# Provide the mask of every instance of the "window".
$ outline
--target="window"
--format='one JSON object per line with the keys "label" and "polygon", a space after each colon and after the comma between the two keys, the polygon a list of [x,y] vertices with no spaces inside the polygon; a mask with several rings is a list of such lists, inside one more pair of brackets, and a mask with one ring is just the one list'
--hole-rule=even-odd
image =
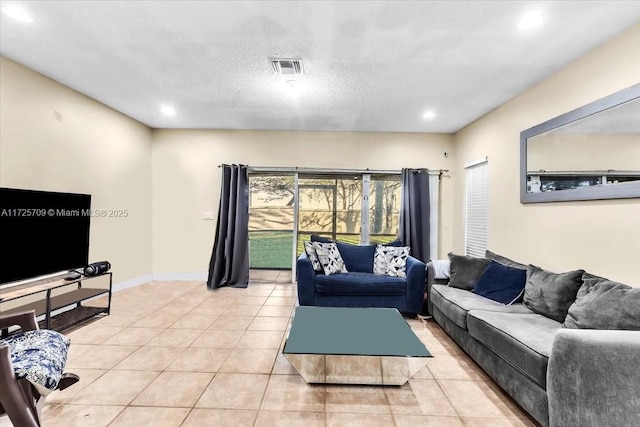
{"label": "window", "polygon": [[484,257],[487,246],[488,199],[488,163],[486,159],[466,166],[466,191],[465,214],[465,254],[471,256],[480,257]]}

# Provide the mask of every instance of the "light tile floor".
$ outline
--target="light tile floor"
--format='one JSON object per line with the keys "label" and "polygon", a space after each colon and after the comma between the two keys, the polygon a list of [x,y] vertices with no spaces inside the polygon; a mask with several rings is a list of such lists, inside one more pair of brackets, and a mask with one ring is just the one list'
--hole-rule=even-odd
{"label": "light tile floor", "polygon": [[[43,410],[44,427],[98,426],[306,426],[439,426],[536,426],[534,422],[480,370],[434,322],[417,319],[406,320],[434,356],[408,383],[400,387],[307,385],[280,353],[296,302],[296,289],[289,272],[252,271],[250,285],[247,289],[224,288],[209,292],[203,282],[153,282],[113,294],[111,315],[94,320],[66,333],[72,341],[66,370],[80,375],[80,382],[61,392],[51,393]],[[10,425],[5,416],[0,421],[1,426]]]}

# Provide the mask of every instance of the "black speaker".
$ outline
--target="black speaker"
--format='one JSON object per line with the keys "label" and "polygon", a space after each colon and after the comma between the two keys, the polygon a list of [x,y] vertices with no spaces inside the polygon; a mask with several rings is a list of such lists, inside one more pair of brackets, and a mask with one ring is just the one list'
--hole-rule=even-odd
{"label": "black speaker", "polygon": [[100,261],[102,262],[97,262],[90,264],[84,268],[84,276],[96,276],[107,272],[111,268],[111,264],[107,261]]}

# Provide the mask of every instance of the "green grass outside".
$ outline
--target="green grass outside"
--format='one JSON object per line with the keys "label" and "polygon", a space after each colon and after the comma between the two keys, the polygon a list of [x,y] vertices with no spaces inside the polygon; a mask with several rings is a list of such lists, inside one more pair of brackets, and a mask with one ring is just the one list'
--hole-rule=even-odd
{"label": "green grass outside", "polygon": [[[292,231],[249,231],[250,245],[250,268],[257,269],[292,269],[291,251],[292,247]],[[344,234],[336,234],[336,240],[343,242],[357,245],[360,241],[360,235]],[[311,233],[301,233],[298,240],[296,254],[301,254],[304,249],[303,245],[305,241],[310,240]],[[395,240],[395,236],[379,235],[371,236],[371,243],[385,243]],[[331,238],[331,235],[324,235],[324,237]]]}
{"label": "green grass outside", "polygon": [[292,231],[249,231],[250,268],[259,269],[291,269],[292,265],[291,251],[292,245]]}

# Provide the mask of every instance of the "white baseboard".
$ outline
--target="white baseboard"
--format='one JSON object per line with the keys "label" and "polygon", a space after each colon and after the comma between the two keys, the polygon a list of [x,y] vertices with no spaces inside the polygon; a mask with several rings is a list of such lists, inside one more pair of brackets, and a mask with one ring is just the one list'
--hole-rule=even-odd
{"label": "white baseboard", "polygon": [[208,272],[204,271],[205,272],[191,272],[169,273],[161,273],[153,274],[153,280],[156,281],[207,281],[208,277]]}
{"label": "white baseboard", "polygon": [[126,289],[138,286],[152,281],[154,276],[151,274],[141,276],[137,277],[116,283],[113,284],[112,288],[112,292],[117,292]]}

